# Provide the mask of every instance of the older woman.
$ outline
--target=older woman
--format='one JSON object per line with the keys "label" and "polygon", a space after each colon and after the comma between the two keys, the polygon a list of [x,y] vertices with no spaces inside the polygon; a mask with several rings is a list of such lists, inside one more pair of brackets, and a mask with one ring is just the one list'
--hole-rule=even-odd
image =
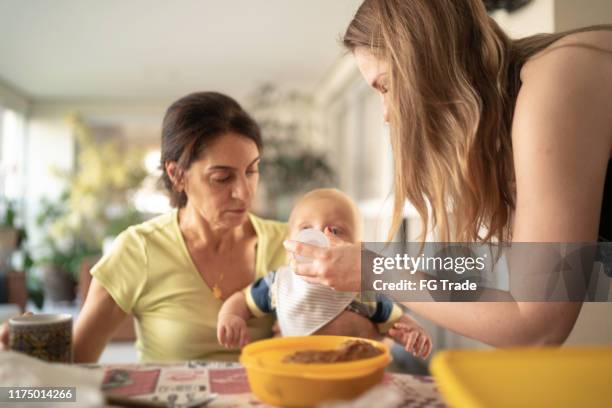
{"label": "older woman", "polygon": [[[114,330],[129,313],[137,319],[137,347],[143,360],[177,360],[201,358],[235,359],[237,353],[222,348],[216,341],[216,322],[218,310],[225,298],[286,261],[281,242],[286,233],[286,224],[259,218],[249,213],[258,182],[258,169],[262,139],[257,124],[233,99],[219,93],[201,92],[183,97],[170,106],[163,121],[161,157],[162,179],[169,193],[174,210],[126,230],[116,240],[111,251],[90,270],[94,279],[75,329],[75,361],[93,361],[98,358]],[[249,325],[254,340],[270,336],[271,320],[252,320]]]}
{"label": "older woman", "polygon": [[[287,224],[262,219],[249,213],[259,180],[258,172],[262,143],[259,126],[233,99],[219,93],[201,92],[183,97],[169,107],[163,122],[161,157],[162,179],[175,209],[142,224],[128,228],[116,240],[111,251],[92,268],[93,281],[74,332],[74,357],[76,362],[91,362],[97,360],[114,331],[128,314],[133,314],[137,322],[137,347],[143,361],[202,359],[235,360],[239,350],[227,350],[218,344],[216,334],[217,316],[224,299],[287,262],[282,242],[287,232]],[[356,333],[371,337],[376,336],[376,329],[368,320],[351,312],[346,312],[327,329],[331,333]],[[249,321],[250,339],[255,340],[271,336],[272,318],[262,318]],[[5,325],[0,332],[1,343],[6,346],[8,333]]]}

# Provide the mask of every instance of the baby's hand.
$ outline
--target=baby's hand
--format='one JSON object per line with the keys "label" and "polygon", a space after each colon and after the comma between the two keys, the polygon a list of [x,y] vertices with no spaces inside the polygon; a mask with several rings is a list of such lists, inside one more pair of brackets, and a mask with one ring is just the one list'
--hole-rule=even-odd
{"label": "baby's hand", "polygon": [[402,317],[388,332],[388,335],[396,341],[404,346],[405,350],[412,353],[415,356],[423,358],[427,358],[430,354],[432,350],[432,343],[431,339],[425,330],[410,318],[406,316],[406,320]]}
{"label": "baby's hand", "polygon": [[219,315],[218,322],[218,327],[217,334],[219,343],[226,348],[231,348],[242,347],[250,342],[248,330],[246,322],[243,318],[232,314]]}

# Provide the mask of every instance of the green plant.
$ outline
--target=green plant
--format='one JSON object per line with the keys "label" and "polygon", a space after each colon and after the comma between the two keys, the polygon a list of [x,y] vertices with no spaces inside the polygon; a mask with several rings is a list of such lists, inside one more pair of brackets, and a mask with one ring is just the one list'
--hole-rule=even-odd
{"label": "green plant", "polygon": [[142,223],[145,219],[144,215],[139,211],[132,207],[126,209],[124,213],[118,216],[109,219],[105,229],[105,236],[109,236],[113,237],[118,235],[128,227],[137,224]]}
{"label": "green plant", "polygon": [[23,269],[26,274],[26,288],[28,293],[28,297],[35,305],[38,309],[42,308],[44,301],[44,291],[42,283],[40,279],[32,273],[33,267],[35,266],[35,262],[30,253],[26,248],[23,255]]}
{"label": "green plant", "polygon": [[115,140],[110,140],[99,142],[94,139],[89,128],[76,116],[69,117],[77,143],[78,152],[74,171],[54,171],[57,176],[65,181],[66,189],[56,201],[43,200],[38,219],[38,227],[46,232],[42,247],[42,255],[36,263],[52,265],[67,271],[76,280],[78,280],[82,258],[100,254],[105,237],[115,235],[132,224],[142,222],[144,218],[131,204],[132,193],[138,188],[147,174],[143,164],[143,151],[126,149]]}
{"label": "green plant", "polygon": [[329,186],[335,181],[334,172],[324,155],[297,145],[294,141],[279,140],[272,137],[267,137],[265,144],[264,160],[261,167],[262,176],[269,194],[274,197],[295,195],[318,187]]}
{"label": "green plant", "polygon": [[16,210],[14,202],[9,200],[4,200],[4,213],[1,219],[0,225],[7,227],[15,227]]}
{"label": "green plant", "polygon": [[70,195],[68,191],[64,191],[56,201],[52,201],[45,199],[41,200],[41,209],[37,217],[37,225],[39,229],[49,231],[43,238],[40,248],[40,254],[36,261],[36,265],[49,265],[69,273],[72,278],[76,280],[79,274],[79,270],[80,264],[83,258],[99,252],[99,248],[79,240],[78,233],[72,235],[60,236],[53,233],[53,227],[65,217],[68,215],[69,211],[68,203]]}
{"label": "green plant", "polygon": [[147,175],[143,165],[143,151],[136,149],[127,149],[116,140],[95,141],[89,128],[75,115],[68,119],[72,125],[78,148],[75,171],[64,172],[56,171],[57,175],[65,181],[67,186],[66,211],[51,225],[56,238],[70,236],[75,238],[87,247],[100,249],[103,240],[108,234],[108,226],[112,225],[116,229],[117,220],[129,218],[134,221],[135,208],[132,203],[131,197]]}
{"label": "green plant", "polygon": [[314,135],[314,127],[312,117],[312,102],[307,96],[298,92],[281,92],[274,84],[262,84],[250,97],[250,109],[254,114],[261,128],[264,141],[263,159],[261,166],[262,182],[269,201],[266,205],[269,213],[265,215],[280,219],[286,218],[290,210],[291,202],[298,195],[314,188],[332,186],[336,180],[334,171],[325,153],[312,147],[310,142]]}
{"label": "green plant", "polygon": [[25,228],[17,227],[17,221],[18,215],[17,206],[14,201],[2,199],[3,214],[0,220],[0,227],[11,228],[16,230],[17,238],[16,247],[15,251],[21,253],[21,263],[18,267],[26,276],[26,282],[29,299],[35,304],[37,308],[41,308],[44,300],[44,296],[41,282],[32,272],[34,261],[29,250],[27,233]]}

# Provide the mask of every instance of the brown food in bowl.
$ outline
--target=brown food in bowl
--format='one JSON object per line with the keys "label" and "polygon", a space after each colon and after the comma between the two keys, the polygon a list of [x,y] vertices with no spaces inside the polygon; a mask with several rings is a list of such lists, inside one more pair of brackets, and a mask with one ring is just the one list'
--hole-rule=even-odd
{"label": "brown food in bowl", "polygon": [[368,342],[359,340],[349,340],[344,342],[334,350],[317,350],[299,351],[284,357],[282,361],[286,363],[314,364],[346,362],[369,358],[377,356],[384,353],[382,351]]}

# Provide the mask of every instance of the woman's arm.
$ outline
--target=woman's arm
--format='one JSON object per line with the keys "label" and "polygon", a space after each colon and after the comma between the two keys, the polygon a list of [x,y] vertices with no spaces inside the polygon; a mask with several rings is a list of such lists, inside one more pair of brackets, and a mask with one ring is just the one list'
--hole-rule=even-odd
{"label": "woman's arm", "polygon": [[552,303],[534,302],[491,302],[487,303],[473,302],[402,302],[412,310],[449,330],[480,341],[495,347],[505,347],[527,345],[548,345],[561,344],[569,335],[581,308],[581,303],[557,302]]}
{"label": "woman's arm", "polygon": [[[515,162],[517,198],[513,235],[514,242],[595,242],[597,235],[606,167],[611,154],[612,144],[612,54],[578,47],[567,47],[552,52],[528,63],[522,73],[523,85],[516,105],[513,126],[513,147]],[[527,344],[561,344],[570,333],[581,309],[581,302],[549,302],[473,303],[455,304],[433,303],[420,304],[408,302],[408,306],[418,313],[454,331],[496,346]],[[519,279],[522,274],[534,274],[542,271],[511,269],[511,280]]]}
{"label": "woman's arm", "polygon": [[85,303],[77,320],[74,332],[74,343],[73,347],[75,363],[88,363],[97,361],[112,335],[127,315],[117,304],[106,290],[94,278],[91,283]]}
{"label": "woman's arm", "polygon": [[[598,51],[567,46],[528,63],[523,72],[523,85],[516,106],[513,127],[513,143],[516,177],[517,199],[513,235],[513,242],[596,242],[606,166],[612,152],[612,57]],[[581,308],[581,302],[491,302],[483,303],[403,302],[412,310],[448,329],[495,346],[535,344],[557,344],[563,342],[571,331]],[[296,266],[296,272],[305,276],[311,281],[325,283],[338,289],[359,290],[360,263],[360,250],[357,246],[326,249],[314,248],[290,242],[285,247],[302,255],[317,258],[311,265]],[[542,271],[520,270],[510,269],[511,285],[523,274],[534,274]]]}

